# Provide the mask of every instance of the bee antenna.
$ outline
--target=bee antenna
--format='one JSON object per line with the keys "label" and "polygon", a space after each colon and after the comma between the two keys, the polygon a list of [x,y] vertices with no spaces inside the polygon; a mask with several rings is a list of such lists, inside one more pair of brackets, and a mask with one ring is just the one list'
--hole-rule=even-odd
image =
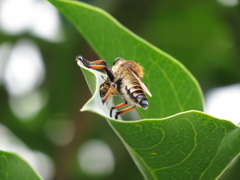
{"label": "bee antenna", "polygon": [[120,57],[118,57],[114,60],[113,65],[115,65],[115,63],[119,60],[123,58]]}

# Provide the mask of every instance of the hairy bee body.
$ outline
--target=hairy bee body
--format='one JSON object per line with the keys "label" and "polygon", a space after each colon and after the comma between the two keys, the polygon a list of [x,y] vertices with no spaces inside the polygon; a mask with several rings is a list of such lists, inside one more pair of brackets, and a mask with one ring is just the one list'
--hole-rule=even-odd
{"label": "hairy bee body", "polygon": [[133,75],[126,67],[127,67],[135,73],[139,78],[143,76],[143,71],[141,66],[137,63],[133,61],[128,61],[121,59],[115,59],[117,60],[112,69],[113,70],[114,78],[114,82],[116,83],[118,91],[126,102],[142,107],[145,110],[148,106],[148,101],[144,93],[143,89],[139,83],[139,82]]}
{"label": "hairy bee body", "polygon": [[112,107],[110,111],[110,117],[112,117],[112,113],[114,109],[121,108],[129,103],[133,105],[123,110],[118,111],[115,115],[115,119],[118,119],[118,116],[132,110],[138,106],[144,109],[148,109],[148,101],[144,93],[144,92],[151,96],[152,96],[148,89],[140,79],[143,75],[143,68],[137,63],[135,61],[125,60],[121,58],[115,58],[112,69],[108,63],[104,60],[89,61],[81,56],[77,56],[75,61],[81,61],[86,67],[96,69],[104,69],[107,75],[107,79],[102,78],[105,80],[102,84],[100,84],[99,90],[101,99],[104,104],[111,94],[118,92],[125,101],[124,103],[119,104]]}
{"label": "hairy bee body", "polygon": [[104,81],[104,82],[100,84],[99,89],[100,97],[102,98],[106,95],[109,90],[111,82],[109,78],[105,79],[103,77]]}

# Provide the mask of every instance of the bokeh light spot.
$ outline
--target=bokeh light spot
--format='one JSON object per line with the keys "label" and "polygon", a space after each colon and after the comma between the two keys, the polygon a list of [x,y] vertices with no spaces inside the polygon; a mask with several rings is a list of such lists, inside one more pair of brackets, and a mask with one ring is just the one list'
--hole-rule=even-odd
{"label": "bokeh light spot", "polygon": [[3,74],[5,66],[7,61],[9,57],[11,52],[12,46],[10,43],[4,43],[0,45],[0,86],[3,82],[3,78],[4,72]]}
{"label": "bokeh light spot", "polygon": [[21,95],[25,94],[34,90],[43,82],[45,74],[45,69],[42,57],[40,52],[37,46],[33,41],[24,39],[17,42],[13,49],[11,53],[8,61],[7,61],[4,73],[4,80],[6,88],[9,94],[14,96]]}
{"label": "bokeh light spot", "polygon": [[98,140],[90,140],[86,142],[80,147],[78,154],[78,158],[81,170],[86,174],[89,176],[93,176],[93,177],[97,176],[106,177],[112,173],[114,169],[114,157],[112,152],[110,148],[105,142]]}
{"label": "bokeh light spot", "polygon": [[2,0],[0,4],[0,26],[2,30],[3,31],[8,34],[17,35],[23,33],[28,27],[31,21],[32,16],[31,18],[32,4],[33,0],[20,0],[22,1],[16,0]]}
{"label": "bokeh light spot", "polygon": [[31,33],[36,36],[44,39],[47,40],[55,42],[61,41],[63,38],[63,34],[60,22],[60,18],[57,10],[53,5],[46,1],[37,1],[34,5],[33,19],[31,26]]}
{"label": "bokeh light spot", "polygon": [[232,121],[233,123],[237,125],[240,121],[240,113],[239,109],[240,105],[240,84],[235,84],[233,85],[216,88],[210,91],[206,94],[206,105],[205,112],[215,117]]}
{"label": "bokeh light spot", "polygon": [[20,140],[7,128],[4,125],[0,124],[0,135],[1,139],[0,144],[0,149],[6,151],[14,152],[18,154],[24,158],[40,175],[44,180],[49,180],[53,177],[55,169],[54,165],[52,161],[47,155],[37,151],[33,151],[31,150]]}
{"label": "bokeh light spot", "polygon": [[0,27],[3,32],[7,34],[14,35],[18,35],[27,32],[29,32],[38,37],[42,38],[46,40],[57,42],[63,39],[62,37],[63,35],[58,12],[55,7],[46,1],[40,0],[2,0],[0,3]]}
{"label": "bokeh light spot", "polygon": [[236,6],[238,4],[238,0],[217,0],[220,4],[231,7],[234,6]]}
{"label": "bokeh light spot", "polygon": [[37,115],[47,102],[47,97],[46,93],[48,92],[43,92],[38,90],[37,92],[37,90],[20,96],[10,96],[9,99],[9,103],[10,107],[13,112],[20,120],[25,120],[23,121],[29,120]]}
{"label": "bokeh light spot", "polygon": [[67,117],[64,115],[58,114],[51,118],[46,122],[44,130],[46,135],[51,141],[57,145],[62,146],[63,146],[69,143],[72,139],[75,133],[75,126],[72,120],[71,120]]}

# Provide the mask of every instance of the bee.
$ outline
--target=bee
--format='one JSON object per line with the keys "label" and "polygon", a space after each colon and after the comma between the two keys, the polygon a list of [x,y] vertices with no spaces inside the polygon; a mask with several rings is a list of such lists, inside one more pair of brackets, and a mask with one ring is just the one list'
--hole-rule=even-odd
{"label": "bee", "polygon": [[109,78],[106,79],[102,76],[101,76],[104,81],[105,82],[101,83],[99,87],[100,97],[103,98],[106,94],[110,88],[110,86],[111,82]]}
{"label": "bee", "polygon": [[110,111],[110,117],[112,117],[112,110],[120,108],[126,106],[127,104],[131,104],[131,106],[125,109],[118,111],[115,115],[115,119],[118,119],[118,116],[134,109],[138,106],[144,109],[148,109],[148,100],[145,93],[152,97],[151,93],[140,79],[144,76],[143,69],[139,64],[134,61],[129,60],[125,60],[119,57],[114,60],[112,69],[110,66],[105,60],[90,61],[86,59],[79,55],[80,56],[76,56],[76,61],[82,61],[83,65],[89,68],[96,69],[104,69],[107,75],[107,79],[100,85],[100,95],[102,99],[103,105],[110,95],[116,92],[119,92],[120,96],[124,99],[124,103],[119,104],[112,107]]}

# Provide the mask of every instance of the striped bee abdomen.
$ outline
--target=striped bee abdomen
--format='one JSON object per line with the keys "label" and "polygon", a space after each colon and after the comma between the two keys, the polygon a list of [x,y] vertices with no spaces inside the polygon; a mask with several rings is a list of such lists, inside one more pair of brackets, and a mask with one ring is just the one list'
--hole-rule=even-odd
{"label": "striped bee abdomen", "polygon": [[131,84],[131,86],[129,85],[125,87],[126,89],[126,91],[130,99],[135,103],[140,106],[144,109],[146,109],[148,106],[148,101],[143,91],[143,90],[138,82],[135,82]]}
{"label": "striped bee abdomen", "polygon": [[98,70],[104,70],[108,78],[103,78],[104,82],[99,86],[99,90],[102,103],[104,104],[109,97],[114,93],[119,92],[120,97],[121,97],[126,101],[119,104],[111,107],[110,112],[110,117],[112,117],[112,113],[114,109],[122,108],[128,104],[132,105],[115,113],[115,119],[118,119],[119,115],[126,113],[134,109],[138,106],[144,109],[148,109],[148,101],[144,93],[145,93],[152,97],[151,93],[140,79],[144,76],[143,69],[139,64],[134,61],[128,60],[128,61],[121,58],[115,58],[112,69],[107,62],[108,61],[102,60],[88,61],[88,60],[79,55],[80,56],[76,56],[76,60],[80,66],[82,63],[85,67]]}

